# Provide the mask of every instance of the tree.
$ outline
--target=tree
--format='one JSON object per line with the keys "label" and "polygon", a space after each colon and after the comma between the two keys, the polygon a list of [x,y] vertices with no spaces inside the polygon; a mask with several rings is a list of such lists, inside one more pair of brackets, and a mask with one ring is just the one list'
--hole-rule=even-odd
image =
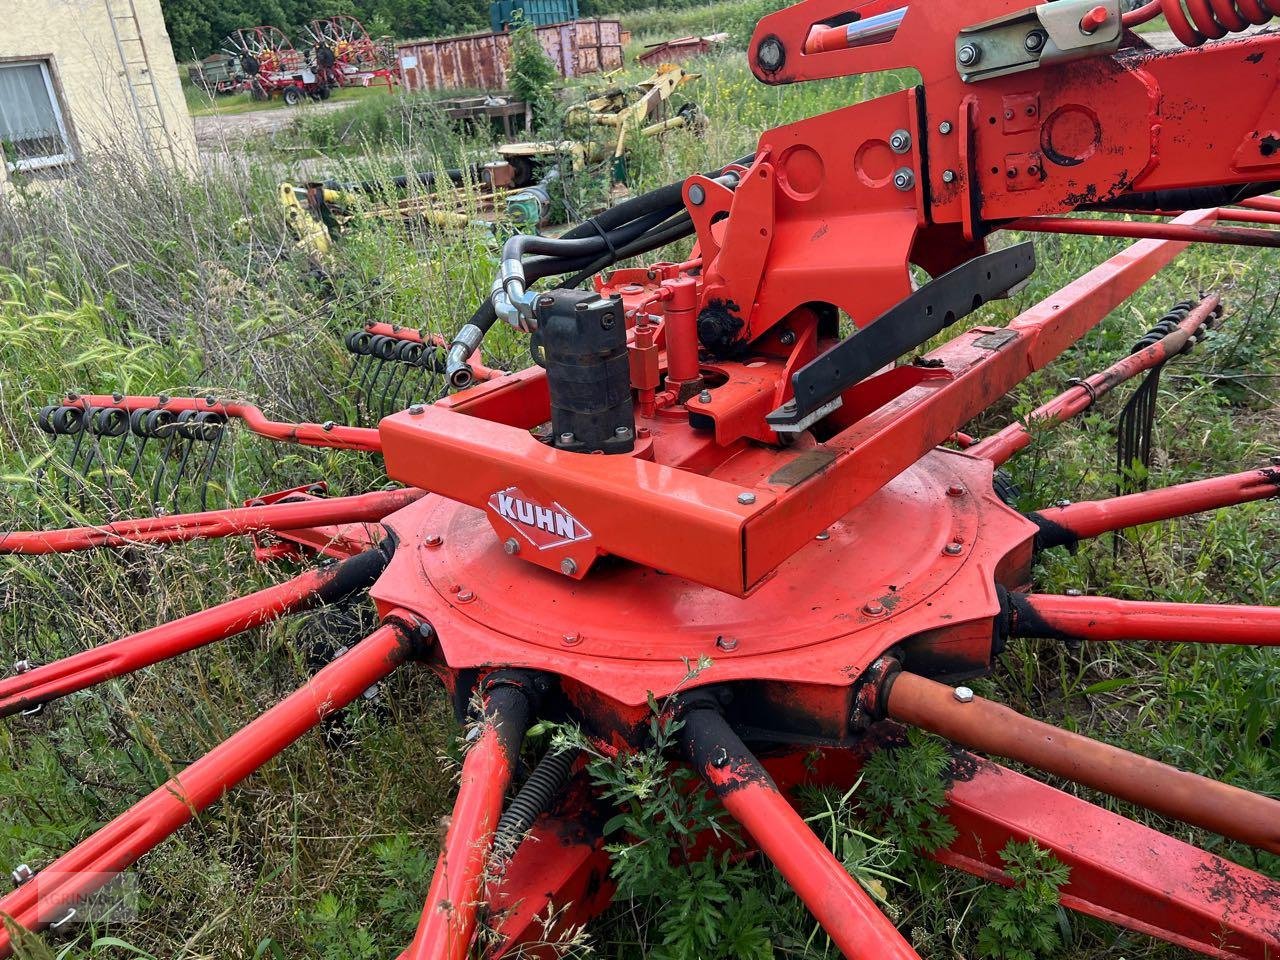
{"label": "tree", "polygon": [[554,115],[556,107],[554,95],[554,89],[559,76],[558,70],[543,48],[532,24],[519,18],[511,33],[511,73],[509,85],[513,96],[528,103],[537,122],[545,122]]}

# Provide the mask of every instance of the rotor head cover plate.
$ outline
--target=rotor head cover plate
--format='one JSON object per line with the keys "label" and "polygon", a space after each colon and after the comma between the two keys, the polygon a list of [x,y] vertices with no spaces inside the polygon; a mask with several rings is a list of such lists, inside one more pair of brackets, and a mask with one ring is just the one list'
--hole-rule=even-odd
{"label": "rotor head cover plate", "polygon": [[650,693],[661,697],[686,680],[689,664],[711,658],[697,684],[759,679],[842,686],[851,684],[884,650],[917,633],[967,628],[1000,612],[995,580],[1007,557],[1027,548],[1036,528],[992,493],[990,463],[936,449],[788,560],[749,597],[739,598],[615,558],[603,558],[581,582],[527,562],[496,536],[484,512],[431,495],[389,518],[400,545],[389,568],[372,592],[381,612],[407,609],[433,624],[445,661],[454,670],[500,665],[533,667],[567,676],[622,704],[643,704]]}

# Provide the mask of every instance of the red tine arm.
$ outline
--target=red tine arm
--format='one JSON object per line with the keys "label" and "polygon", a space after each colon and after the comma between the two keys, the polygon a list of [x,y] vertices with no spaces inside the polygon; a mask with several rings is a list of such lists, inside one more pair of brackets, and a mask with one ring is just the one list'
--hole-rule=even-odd
{"label": "red tine arm", "polygon": [[[1035,410],[1027,418],[1028,422],[1061,423],[1089,408],[1099,398],[1125,382],[1154,367],[1180,352],[1201,325],[1205,324],[1220,304],[1220,298],[1215,295],[1202,300],[1175,329],[1156,343],[1126,357],[1099,373],[1091,376]],[[966,448],[968,454],[990,460],[997,465],[1003,464],[1017,452],[1030,444],[1033,437],[1024,423],[1014,423],[997,433]]]}
{"label": "red tine arm", "polygon": [[[401,626],[386,624],[320,672],[307,684],[195,762],[0,901],[0,912],[28,930],[37,931],[63,919],[67,902],[93,893],[153,848],[332,713],[345,706],[408,659],[413,647]],[[9,933],[0,926],[0,958],[12,956],[13,946]]]}
{"label": "red tine arm", "polygon": [[1002,229],[1116,238],[1171,240],[1269,248],[1280,247],[1280,232],[1263,229],[1154,222],[1083,219],[1053,216],[1039,216],[1014,220],[1002,225]]}
{"label": "red tine arm", "polygon": [[904,671],[894,676],[886,698],[888,716],[945,737],[961,745],[1014,760],[1264,850],[1280,854],[1280,801],[1202,777],[1021,715],[1005,706],[971,695],[958,699],[956,689]]}
{"label": "red tine arm", "polygon": [[1040,510],[1028,516],[1042,528],[1036,544],[1041,548],[1072,544],[1076,541],[1143,524],[1180,517],[1215,509],[1280,496],[1280,468],[1264,468],[1096,501],[1086,501]]}
{"label": "red tine arm", "polygon": [[507,788],[511,781],[529,719],[530,704],[525,694],[517,687],[505,684],[491,687],[485,698],[485,714],[463,763],[460,788],[417,932],[410,947],[401,956],[401,960],[467,960],[475,932],[485,870]]}
{"label": "red tine arm", "polygon": [[386,555],[376,548],[339,563],[328,569],[309,571],[282,584],[276,585],[46,665],[27,670],[0,681],[0,717],[11,715],[115,677],[120,676],[265,624],[288,614],[327,603],[372,583],[386,565]]}
{"label": "red tine arm", "polygon": [[692,763],[730,813],[741,824],[793,888],[829,936],[849,960],[921,960],[917,953],[782,795],[771,778],[708,699],[692,701],[679,734]]}
{"label": "red tine arm", "polygon": [[1280,646],[1280,608],[1239,605],[1218,605],[1122,600],[1093,596],[1067,596],[1010,593],[1013,615],[1011,636],[1107,641],[1136,640],[1164,642]]}
{"label": "red tine arm", "polygon": [[321,499],[118,521],[101,526],[42,531],[14,531],[0,534],[0,554],[39,555],[102,548],[118,548],[143,543],[165,544],[273,531],[295,530],[317,526],[347,523],[376,522],[421,498],[425,492],[412,489],[375,492],[348,497]]}
{"label": "red tine arm", "polygon": [[212,399],[170,398],[162,402],[160,397],[130,396],[117,399],[111,396],[93,395],[81,395],[65,398],[68,405],[86,407],[112,407],[128,410],[161,408],[174,411],[194,410],[200,412],[220,413],[230,418],[240,419],[252,432],[274,440],[316,447],[381,452],[381,443],[377,429],[352,427],[333,424],[295,423],[268,420],[257,406],[238,403],[223,403]]}

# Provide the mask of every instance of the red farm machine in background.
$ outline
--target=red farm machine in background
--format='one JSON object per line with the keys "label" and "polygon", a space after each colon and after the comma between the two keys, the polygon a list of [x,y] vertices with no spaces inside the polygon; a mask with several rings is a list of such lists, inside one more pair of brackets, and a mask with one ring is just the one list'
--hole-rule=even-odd
{"label": "red farm machine in background", "polygon": [[[920,85],[763,133],[754,154],[620,204],[560,238],[513,237],[489,298],[446,348],[409,331],[373,326],[350,342],[424,380],[415,401],[371,428],[270,422],[254,407],[207,398],[71,394],[41,415],[45,428],[98,458],[178,438],[207,443],[234,424],[280,442],[369,451],[405,489],[329,499],[301,490],[261,505],[3,537],[0,550],[32,554],[269,532],[292,548],[346,558],[329,568],[0,682],[0,713],[13,714],[303,608],[368,588],[383,625],[293,694],[9,894],[0,909],[31,930],[59,921],[49,907],[101,886],[374,681],[411,662],[437,672],[472,727],[457,802],[408,960],[463,960],[486,923],[485,956],[502,957],[548,936],[538,917],[585,923],[610,899],[609,857],[599,828],[608,818],[574,755],[548,755],[525,777],[520,746],[533,720],[573,721],[606,752],[646,746],[652,697],[673,703],[683,755],[795,890],[848,958],[914,960],[918,955],[788,802],[802,784],[852,786],[864,759],[919,726],[956,744],[946,814],[958,833],[936,859],[990,881],[1009,882],[998,853],[1011,841],[1033,839],[1070,867],[1064,905],[1212,957],[1262,959],[1280,956],[1280,882],[997,764],[998,756],[1272,853],[1280,853],[1280,803],[1021,716],[965,687],[1021,638],[1280,645],[1280,609],[1039,594],[1032,583],[1036,555],[1130,526],[1276,496],[1280,474],[1269,466],[1145,493],[1020,513],[998,496],[993,474],[1032,437],[1195,346],[1223,314],[1216,292],[1177,305],[1127,355],[1006,429],[978,441],[959,432],[1030,375],[1052,362],[1194,243],[1280,247],[1280,127],[1280,35],[1229,36],[1280,12],[1274,0],[1157,1],[1123,15],[1118,0],[1024,6],[1011,0],[809,0],[761,19],[749,46],[751,69],[768,85],[914,67]],[[1127,237],[1137,241],[1003,326],[969,318],[1032,274],[1033,246],[988,244],[1001,229]],[[540,365],[512,374],[476,369],[476,349],[499,319],[529,338]],[[621,269],[576,290],[602,270],[694,234],[692,259]],[[1187,49],[1157,53],[1131,28],[1162,13]],[[912,264],[934,279],[915,287]],[[842,312],[859,330],[841,337]]]}
{"label": "red farm machine in background", "polygon": [[255,100],[268,100],[278,95],[290,106],[298,105],[308,99],[323,100],[328,98],[333,87],[338,85],[338,76],[316,61],[314,50],[308,55],[294,48],[292,42],[282,30],[272,25],[235,30],[223,43],[224,51],[238,61],[243,78],[239,86]]}
{"label": "red farm machine in background", "polygon": [[315,63],[323,68],[330,83],[338,87],[384,84],[390,89],[399,83],[398,73],[394,65],[394,46],[389,38],[372,39],[361,21],[351,15],[339,15],[311,21],[305,29]]}

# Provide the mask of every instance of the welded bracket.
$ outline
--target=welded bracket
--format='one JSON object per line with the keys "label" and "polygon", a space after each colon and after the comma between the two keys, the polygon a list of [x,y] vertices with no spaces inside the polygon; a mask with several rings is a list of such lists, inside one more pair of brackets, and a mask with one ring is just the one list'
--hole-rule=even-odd
{"label": "welded bracket", "polygon": [[1078,59],[1112,53],[1118,49],[1123,32],[1119,0],[1059,0],[963,28],[956,37],[956,68],[965,82],[975,82]]}
{"label": "welded bracket", "polygon": [[1035,265],[1034,247],[1030,242],[979,256],[923,286],[866,327],[846,339],[793,374],[794,398],[767,415],[766,421],[779,433],[796,432],[806,429],[823,409],[835,409],[841,393],[925,342],[992,299],[998,299],[1031,275]]}

